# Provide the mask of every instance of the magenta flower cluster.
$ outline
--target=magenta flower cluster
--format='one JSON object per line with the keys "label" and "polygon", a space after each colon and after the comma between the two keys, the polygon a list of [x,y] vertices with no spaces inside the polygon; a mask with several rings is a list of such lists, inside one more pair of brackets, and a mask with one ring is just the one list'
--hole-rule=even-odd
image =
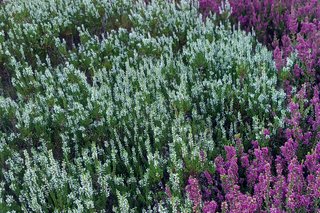
{"label": "magenta flower cluster", "polygon": [[[267,147],[260,147],[256,140],[252,142],[252,148],[248,152],[244,152],[241,144],[236,147],[230,146],[225,146],[226,158],[219,156],[215,159],[216,170],[216,174],[214,174],[217,178],[216,183],[221,183],[211,188],[212,180],[208,179],[208,184],[201,186],[196,178],[190,178],[186,190],[196,210],[201,204],[202,198],[203,212],[214,212],[218,211],[231,212],[257,212],[258,210],[264,212],[297,212],[301,211],[308,212],[316,212],[320,210],[320,143],[313,149],[311,153],[306,155],[303,162],[298,162],[297,149],[297,142],[291,138],[281,147],[281,152],[274,158]],[[204,191],[213,189],[211,198],[204,198]],[[207,171],[206,177],[211,176]]]}

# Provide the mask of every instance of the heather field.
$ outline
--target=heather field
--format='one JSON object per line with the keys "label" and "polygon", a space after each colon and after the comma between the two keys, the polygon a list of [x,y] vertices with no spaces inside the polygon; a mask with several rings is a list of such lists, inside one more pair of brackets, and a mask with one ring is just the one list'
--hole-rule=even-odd
{"label": "heather field", "polygon": [[320,213],[320,0],[80,0],[0,0],[0,212],[29,212],[68,213],[118,212],[231,213],[307,213]]}

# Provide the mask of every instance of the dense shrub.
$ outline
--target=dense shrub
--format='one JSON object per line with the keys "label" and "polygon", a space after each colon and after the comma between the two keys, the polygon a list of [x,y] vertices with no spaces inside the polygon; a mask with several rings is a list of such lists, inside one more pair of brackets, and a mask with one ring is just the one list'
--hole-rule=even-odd
{"label": "dense shrub", "polygon": [[[186,189],[189,199],[192,201],[194,210],[196,211],[202,208],[203,212],[214,212],[217,210],[224,212],[255,212],[259,211],[276,212],[318,212],[320,208],[320,193],[319,189],[320,179],[320,144],[318,144],[312,152],[306,156],[305,162],[301,163],[297,160],[296,151],[298,145],[296,141],[289,139],[281,149],[281,154],[274,158],[270,155],[268,148],[260,148],[257,141],[253,142],[253,149],[247,153],[243,152],[240,145],[238,150],[231,146],[225,146],[226,152],[226,160],[219,156],[215,160],[217,173],[213,176],[207,170],[200,176],[201,184],[196,177],[190,177]],[[273,166],[277,168],[273,172]]]}
{"label": "dense shrub", "polygon": [[[301,86],[304,82],[319,83],[320,55],[320,36],[319,32],[320,28],[320,2],[317,0],[290,0],[278,1],[268,0],[264,1],[256,0],[230,0],[226,2],[229,3],[232,9],[232,13],[230,18],[235,25],[239,22],[242,29],[249,31],[254,30],[258,39],[270,48],[274,49],[274,57],[278,70],[283,72],[281,77],[290,82],[295,86]],[[203,13],[208,16],[210,11],[219,13],[219,5],[225,1],[217,0],[199,0],[200,8]],[[293,60],[291,72],[282,69],[288,62],[287,58],[292,54],[296,55]]]}
{"label": "dense shrub", "polygon": [[[319,143],[319,104],[320,38],[319,29],[320,8],[319,1],[260,1],[256,0],[240,1],[229,0],[232,12],[230,18],[233,23],[239,22],[241,28],[247,31],[254,30],[258,40],[262,42],[274,51],[273,54],[277,69],[279,79],[287,94],[286,101],[290,113],[285,120],[285,128],[279,131],[286,137],[277,139],[271,136],[269,140],[274,142],[279,141],[278,148],[272,145],[266,148],[261,148],[255,140],[252,148],[248,152],[243,151],[242,142],[235,146],[225,146],[226,152],[226,161],[221,157],[215,158],[216,173],[210,173],[203,171],[189,178],[189,182],[185,190],[193,203],[194,208],[201,209],[205,212],[212,212],[216,210],[229,212],[256,211],[281,212],[319,212],[319,170],[320,166]],[[219,13],[220,0],[199,0],[200,10],[204,15],[209,17],[211,11]],[[207,180],[213,174],[215,182],[211,179]],[[199,182],[205,176],[207,181]],[[264,132],[269,138],[269,131]],[[190,191],[190,187],[198,190]],[[189,194],[197,194],[195,198]]]}
{"label": "dense shrub", "polygon": [[[284,132],[286,140],[284,144],[281,146],[278,154],[272,153],[270,147],[260,147],[257,141],[252,141],[252,148],[248,152],[244,151],[242,141],[239,139],[236,146],[225,146],[226,154],[225,160],[221,155],[214,159],[216,167],[216,172],[212,173],[205,170],[195,175],[190,176],[185,190],[193,204],[193,208],[200,209],[204,212],[215,212],[215,210],[226,212],[254,212],[258,211],[279,212],[318,212],[320,209],[320,145],[319,141],[320,137],[319,131],[320,111],[319,91],[317,87],[314,88],[313,97],[309,100],[305,84],[289,104],[290,115],[287,121],[288,125]],[[209,161],[213,159],[206,159]]]}
{"label": "dense shrub", "polygon": [[[256,41],[254,37],[232,27],[228,21],[218,24],[214,16],[203,21],[196,5],[189,1],[174,3],[153,0],[147,4],[143,1],[48,0],[42,1],[21,1],[9,1],[1,6],[0,63],[2,82],[13,82],[1,86],[0,107],[0,160],[2,171],[0,178],[0,211],[18,211],[50,212],[73,211],[81,212],[106,211],[124,212],[148,210],[161,211],[187,211],[191,207],[183,188],[189,176],[205,170],[214,172],[213,162],[204,159],[216,157],[222,150],[224,145],[233,145],[240,136],[244,141],[259,140],[262,146],[269,146],[269,137],[279,134],[278,129],[283,126],[286,110],[284,106],[285,92],[279,87],[275,64],[272,59],[272,53]],[[247,142],[243,144],[247,150],[251,145]]]}

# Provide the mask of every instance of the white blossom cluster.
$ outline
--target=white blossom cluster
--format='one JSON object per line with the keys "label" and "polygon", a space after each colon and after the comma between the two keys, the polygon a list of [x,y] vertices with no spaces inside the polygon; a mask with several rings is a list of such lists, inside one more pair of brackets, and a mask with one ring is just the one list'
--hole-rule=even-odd
{"label": "white blossom cluster", "polygon": [[[251,140],[263,138],[263,130],[268,129],[275,135],[277,127],[282,127],[285,114],[284,103],[285,94],[277,85],[276,71],[271,53],[257,43],[254,37],[232,27],[228,22],[219,24],[214,18],[203,20],[193,0],[172,1],[112,0],[21,0],[7,2],[0,7],[0,70],[10,76],[11,87],[0,86],[0,212],[156,212],[191,212],[190,203],[181,191],[189,173],[205,168],[214,170],[213,162],[202,160],[201,155],[213,157],[222,150],[223,145],[235,143],[236,134],[249,144]],[[166,202],[165,187],[171,188],[172,197]],[[14,94],[2,91],[11,89]]]}

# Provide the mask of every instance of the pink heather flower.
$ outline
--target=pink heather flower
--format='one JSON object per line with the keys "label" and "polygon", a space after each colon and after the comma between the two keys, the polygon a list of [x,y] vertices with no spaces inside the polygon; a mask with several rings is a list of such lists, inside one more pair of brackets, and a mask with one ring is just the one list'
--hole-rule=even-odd
{"label": "pink heather flower", "polygon": [[296,199],[295,194],[289,194],[287,197],[287,207],[292,210],[294,211],[296,207],[296,201],[295,201]]}
{"label": "pink heather flower", "polygon": [[188,195],[190,200],[192,201],[194,206],[193,209],[196,210],[200,204],[202,199],[202,194],[201,196],[198,180],[195,178],[189,177],[188,181],[188,185],[186,187],[186,191]]}
{"label": "pink heather flower", "polygon": [[317,160],[318,158],[320,162],[320,142],[318,142],[315,148],[314,155],[315,153]]}
{"label": "pink heather flower", "polygon": [[[308,212],[313,212],[317,201],[320,197],[320,144],[319,142],[311,153],[306,155],[304,163],[299,162],[296,155],[299,143],[294,139],[298,138],[303,139],[310,137],[310,131],[304,132],[294,129],[292,135],[288,140],[281,148],[281,154],[273,158],[270,153],[267,147],[260,148],[257,141],[252,142],[255,148],[247,153],[243,152],[239,160],[236,155],[235,148],[230,146],[226,146],[226,156],[225,160],[219,155],[215,160],[218,174],[221,182],[216,182],[219,186],[214,186],[215,200],[210,202],[205,202],[202,211],[205,212],[213,212],[221,205],[221,212],[255,212],[260,211],[264,208],[268,209],[272,212],[285,212],[289,209],[296,212],[300,209],[304,209]],[[201,200],[201,196],[197,180],[193,178],[190,178],[188,190],[194,192],[188,194],[194,194],[193,198],[190,197],[194,204],[194,210],[200,206]],[[242,169],[245,172],[245,181],[241,181],[238,177]],[[241,193],[240,188],[244,185],[252,193]],[[271,173],[271,165],[276,165],[276,174]],[[204,173],[208,180],[211,179],[211,175],[206,170]],[[243,164],[243,168],[238,171],[238,163]],[[254,159],[249,161],[249,154]],[[210,199],[207,195],[202,198]],[[222,190],[217,189],[220,186]]]}
{"label": "pink heather flower", "polygon": [[227,158],[226,162],[224,162],[224,159],[220,156],[218,156],[215,160],[216,170],[220,176],[221,180],[221,185],[224,192],[229,192],[234,186],[238,181],[238,167],[237,162],[236,151],[234,147],[230,146],[225,146],[225,147]]}
{"label": "pink heather flower", "polygon": [[310,154],[308,154],[306,155],[304,164],[306,168],[307,168],[310,173],[316,173],[320,168],[320,157],[318,152],[317,154],[317,148],[320,147],[320,143],[318,143],[315,150]]}
{"label": "pink heather flower", "polygon": [[217,204],[215,201],[209,201],[211,202],[206,202],[204,203],[204,207],[202,209],[203,212],[206,213],[214,213],[216,212]]}
{"label": "pink heather flower", "polygon": [[292,90],[293,89],[292,85],[291,85],[289,80],[285,80],[284,83],[284,89],[286,93],[288,100],[291,96]]}
{"label": "pink heather flower", "polygon": [[[290,137],[281,149],[281,155],[272,158],[267,147],[260,148],[258,144],[255,144],[256,148],[248,154],[243,152],[239,162],[245,166],[239,171],[238,168],[238,159],[232,146],[225,147],[229,155],[225,160],[220,156],[214,159],[218,169],[216,170],[219,175],[221,183],[217,182],[222,189],[221,193],[216,185],[214,189],[216,194],[215,198],[216,206],[221,206],[222,212],[253,212],[262,211],[263,208],[270,209],[270,212],[285,212],[289,209],[296,211],[301,208],[308,212],[312,212],[316,201],[320,196],[320,144],[319,142],[311,154],[306,155],[304,163],[299,162],[295,153],[298,150],[297,143]],[[245,181],[241,181],[238,177],[243,168],[245,172]],[[250,190],[250,194],[241,192],[240,189],[243,185]],[[209,202],[206,202],[202,209],[205,212],[209,212]],[[276,174],[271,173],[271,165],[276,165]],[[254,158],[251,162],[249,159],[249,155]],[[298,133],[304,135],[309,135],[306,133]],[[307,174],[304,173],[306,168]]]}
{"label": "pink heather flower", "polygon": [[228,165],[227,172],[228,179],[223,182],[225,183],[225,187],[223,187],[225,191],[229,191],[232,187],[232,185],[237,183],[238,181],[238,169],[237,158],[235,157],[231,159],[226,163]]}
{"label": "pink heather flower", "polygon": [[[282,172],[281,169],[278,163],[277,168],[277,176],[275,176],[273,182],[274,182],[274,186],[272,190],[271,188],[270,194],[272,197],[272,206],[278,208],[280,208],[282,205],[285,199],[285,195],[287,190],[287,185],[286,178],[281,174]],[[281,172],[279,174],[279,169]]]}
{"label": "pink heather flower", "polygon": [[251,163],[246,172],[247,178],[247,182],[249,186],[254,186],[254,185],[258,180],[260,174],[264,172],[265,168],[266,163],[267,164],[270,157],[268,155],[268,150],[265,148],[259,149],[261,148],[257,148],[255,149],[254,150],[254,154],[255,158]]}

